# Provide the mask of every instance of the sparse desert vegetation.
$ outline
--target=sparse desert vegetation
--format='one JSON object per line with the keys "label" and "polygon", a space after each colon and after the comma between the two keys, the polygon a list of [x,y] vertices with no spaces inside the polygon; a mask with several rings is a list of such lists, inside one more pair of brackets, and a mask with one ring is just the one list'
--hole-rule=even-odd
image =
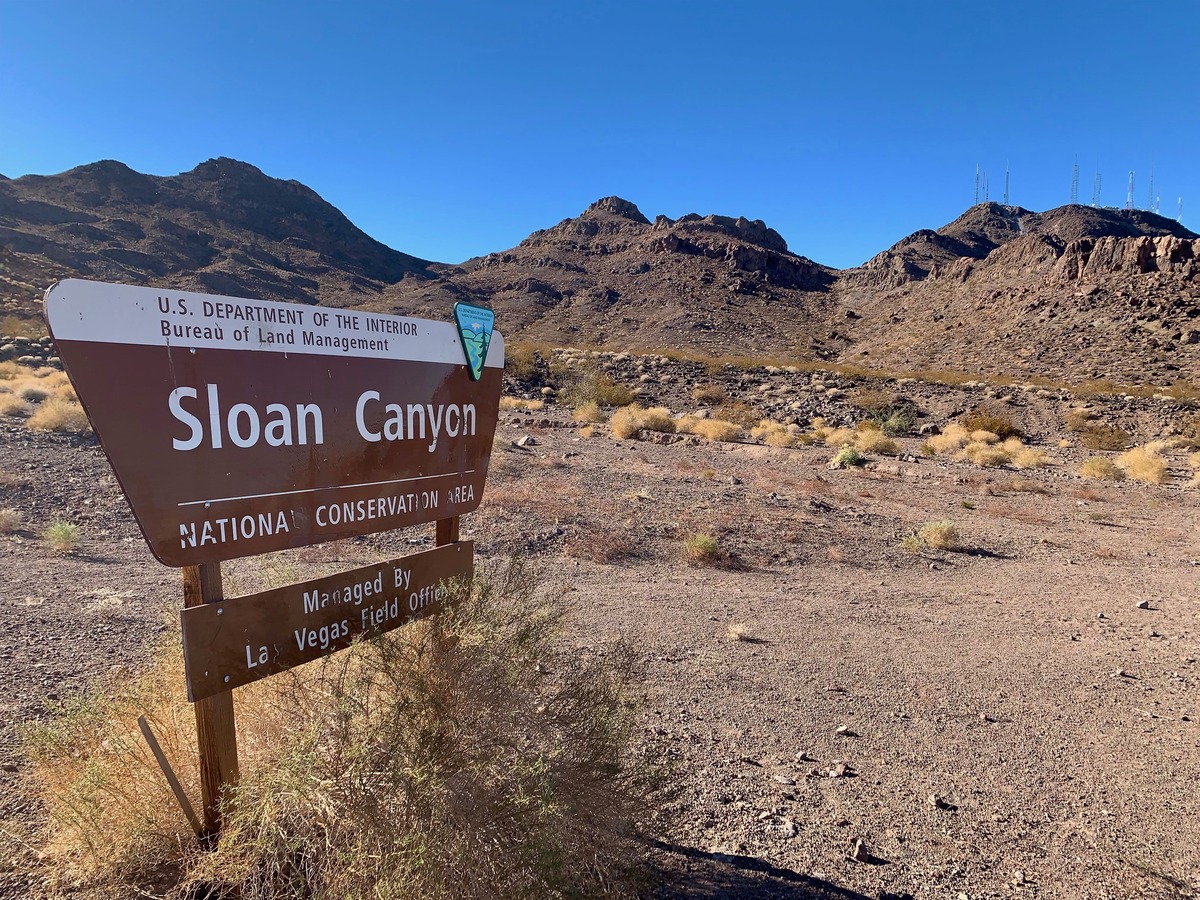
{"label": "sparse desert vegetation", "polygon": [[562,609],[530,567],[511,566],[455,588],[442,615],[356,646],[327,660],[244,688],[237,695],[242,777],[218,847],[201,855],[153,760],[142,746],[135,719],[144,713],[172,759],[172,767],[194,794],[197,774],[188,731],[190,716],[175,633],[140,677],[73,700],[56,718],[25,728],[25,743],[59,838],[53,852],[64,864],[128,885],[166,865],[182,868],[182,883],[257,897],[292,895],[297,885],[317,897],[366,895],[382,884],[402,884],[405,896],[475,896],[626,895],[638,873],[632,850],[652,786],[648,760],[628,752],[635,718],[629,700],[635,658],[626,644],[613,644],[604,655],[580,659],[555,648]]}
{"label": "sparse desert vegetation", "polygon": [[923,524],[917,532],[917,537],[922,544],[933,549],[948,550],[954,550],[961,549],[961,540],[956,524],[948,520],[940,520]]}
{"label": "sparse desert vegetation", "polygon": [[80,530],[78,525],[64,521],[57,521],[43,529],[42,538],[51,549],[59,553],[68,553],[74,550],[78,543]]}
{"label": "sparse desert vegetation", "polygon": [[[1176,596],[1186,595],[1194,492],[1183,492],[1200,464],[1165,404],[1093,401],[1094,419],[1142,436],[1134,460],[1106,450],[1094,454],[1127,482],[1107,487],[1078,473],[1092,450],[1057,446],[1069,400],[1016,392],[1012,419],[1030,429],[1025,440],[962,426],[956,416],[986,402],[982,388],[949,389],[840,380],[779,371],[694,368],[576,353],[565,369],[554,350],[542,350],[537,375],[501,418],[484,505],[462,522],[484,566],[516,554],[552,568],[570,621],[555,650],[529,659],[522,676],[552,686],[564,678],[557,652],[585,665],[607,659],[606,639],[625,633],[649,651],[636,665],[643,706],[627,706],[634,757],[676,762],[671,779],[681,790],[648,817],[684,848],[711,847],[736,839],[746,855],[808,873],[817,858],[830,883],[870,895],[900,887],[922,897],[932,864],[963,873],[937,882],[956,893],[985,896],[1000,871],[1049,872],[1045,844],[993,818],[1047,801],[1056,824],[1121,802],[1128,820],[1156,835],[1156,864],[1167,869],[1189,838],[1155,826],[1145,795],[1184,810],[1189,802],[1178,779],[1144,780],[1147,764],[1189,774],[1191,766],[1148,742],[1131,751],[1123,736],[1138,728],[1186,736],[1189,686],[1159,675],[1159,669],[1191,678]],[[11,570],[43,569],[4,596],[8,606],[46,631],[129,603],[147,637],[158,627],[161,568],[149,560],[90,439],[64,441],[12,418],[0,424],[15,439],[0,486],[0,507],[36,510],[0,547]],[[342,772],[359,781],[345,796],[368,797],[367,766],[307,757],[330,745],[315,723],[347,698],[301,667],[291,684],[329,692],[302,717],[290,699],[240,690],[239,721],[247,730],[244,770],[278,759],[285,771],[268,780],[249,777],[236,841],[188,877],[254,894],[296,863],[279,850],[309,840],[355,859],[364,850],[332,817],[305,831],[312,808],[334,810],[340,823],[368,822],[339,799]],[[247,565],[230,566],[229,594],[410,552],[428,541],[412,529],[287,555],[250,577]],[[155,808],[141,850],[104,853],[135,864],[156,841],[191,867],[186,828],[123,711],[112,732],[87,739],[140,752],[147,770],[131,782]],[[594,361],[615,384],[642,391],[637,406],[613,412],[635,425],[636,445],[588,419],[609,414],[597,401],[568,405],[559,378]],[[858,790],[862,802],[844,815],[884,859],[889,880],[838,851],[848,828],[831,822],[826,810],[780,799],[799,785],[835,799]],[[935,793],[960,807],[952,815],[992,836],[966,863],[928,837],[944,833],[912,812],[911,797]],[[1114,896],[1145,896],[1119,879],[1108,853],[1135,830],[1118,826],[1053,866],[1084,884],[1103,872]],[[1039,766],[1094,766],[1106,772],[1104,797],[1082,782],[1024,781],[997,759],[1017,752]],[[438,826],[428,833],[437,850],[393,827],[387,841],[426,858],[429,875],[465,864],[460,845]],[[193,796],[196,776],[186,748],[187,706],[151,713]],[[87,535],[85,552],[54,559],[39,535],[47,508],[67,516]],[[689,378],[722,388],[723,400],[763,413],[748,426],[716,418]],[[906,679],[879,678],[879,629],[895,636]],[[54,603],[35,586],[51,564],[83,573]],[[325,851],[305,854],[304,877],[347,888],[354,873],[332,874]],[[258,745],[259,718],[296,727],[297,742],[275,747]],[[112,643],[79,631],[74,641],[106,672]],[[894,436],[879,421],[893,402],[915,411],[914,425]],[[1021,659],[1050,653],[1070,679],[1046,681]],[[970,753],[945,737],[947,702],[970,730]],[[1150,719],[1135,712],[1143,682],[1174,715]],[[81,809],[70,780],[100,760],[89,752],[65,765],[60,785]],[[1133,580],[1171,612],[1135,609],[1122,593]],[[562,867],[514,864],[508,871],[524,885]],[[11,659],[0,652],[0,672],[15,672],[33,658],[19,642]],[[1019,723],[1053,721],[1063,740],[1048,741]],[[831,455],[856,453],[863,467],[830,471]],[[450,778],[449,796],[443,823],[457,823],[460,797]],[[798,633],[838,648],[834,657],[814,656]],[[934,787],[921,761],[936,756],[947,775]],[[365,877],[385,854],[369,846],[357,871]],[[1162,476],[1158,485],[1136,482],[1136,460]],[[557,719],[557,706],[524,706],[530,716]],[[1103,717],[1088,711],[1094,690],[1106,691]],[[536,799],[522,809],[552,816],[557,805]],[[73,658],[52,675],[78,685]],[[1131,633],[1140,643],[1135,665],[1121,649]],[[958,803],[954,784],[972,784],[972,803]],[[407,749],[393,761],[426,776]],[[352,688],[360,673],[323,667]],[[975,668],[979,646],[1001,664]],[[73,483],[61,466],[92,465]],[[41,703],[18,690],[23,716]],[[495,788],[519,783],[520,763]],[[652,431],[645,423],[671,423],[677,434]],[[300,761],[323,783],[306,785]],[[909,841],[886,838],[901,822]],[[393,772],[376,755],[370,772]],[[722,798],[744,796],[745,811]],[[790,734],[811,735],[799,750]],[[42,454],[61,468],[42,471]]]}

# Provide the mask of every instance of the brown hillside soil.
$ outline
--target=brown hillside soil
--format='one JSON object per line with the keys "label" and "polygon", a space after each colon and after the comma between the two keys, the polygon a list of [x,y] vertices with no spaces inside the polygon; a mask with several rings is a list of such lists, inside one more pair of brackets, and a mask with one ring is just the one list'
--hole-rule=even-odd
{"label": "brown hillside soil", "polygon": [[[1088,451],[1056,447],[1069,397],[1029,392],[1010,401],[1025,428],[1056,464],[1024,472],[919,457],[920,438],[901,438],[902,456],[869,458],[867,468],[831,471],[826,447],[786,449],[675,436],[615,441],[603,426],[584,438],[563,409],[504,413],[483,508],[462,523],[484,560],[524,553],[544,560],[571,583],[569,641],[582,650],[621,633],[631,637],[645,656],[645,746],[667,747],[679,790],[651,859],[663,874],[659,898],[776,897],[825,898],[1192,898],[1200,889],[1200,619],[1197,503],[1185,450],[1170,451],[1166,485],[1085,481],[1073,473]],[[89,438],[33,435],[12,418],[0,420],[0,506],[21,508],[27,524],[0,540],[0,743],[0,897],[41,896],[49,870],[37,857],[42,823],[12,726],[117,666],[135,667],[180,601],[179,575],[156,564],[142,542],[99,450]],[[805,412],[851,417],[827,392],[855,388],[830,376],[815,390],[807,374],[720,375],[738,397],[790,392]],[[432,545],[431,529],[415,529],[330,546],[347,566]],[[1179,412],[1122,400],[1100,413],[1143,437],[1159,432]],[[908,385],[932,420],[976,405],[978,393]],[[962,550],[903,549],[902,541],[928,522],[949,519],[958,527]],[[641,383],[648,396],[681,411],[695,379],[671,368]],[[37,536],[55,518],[79,523],[81,540],[74,552],[56,555]],[[717,540],[720,566],[688,564],[684,540],[697,532]],[[231,592],[254,590],[265,562],[246,560],[226,564]],[[622,380],[652,363],[627,358]],[[303,571],[306,550],[288,556]]]}

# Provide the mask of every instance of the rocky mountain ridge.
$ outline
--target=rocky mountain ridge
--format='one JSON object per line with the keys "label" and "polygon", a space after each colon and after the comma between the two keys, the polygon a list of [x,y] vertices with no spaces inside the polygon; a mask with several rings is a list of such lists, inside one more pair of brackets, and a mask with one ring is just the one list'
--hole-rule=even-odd
{"label": "rocky mountain ridge", "polygon": [[50,176],[31,175],[0,181],[0,250],[10,292],[21,281],[40,295],[48,269],[57,277],[69,275],[135,283],[166,283],[202,291],[314,303],[336,296],[372,293],[404,277],[424,277],[429,262],[390,249],[359,230],[338,210],[302,183],[271,178],[250,164],[219,157],[177,176],[159,177],[136,172],[118,161],[105,160]]}
{"label": "rocky mountain ridge", "polygon": [[54,175],[0,180],[0,332],[40,334],[35,310],[43,288],[57,277],[76,276],[444,318],[455,300],[492,305],[508,336],[559,345],[686,351],[703,355],[761,355],[847,364],[896,372],[943,370],[1068,381],[1095,379],[1141,382],[1200,381],[1200,235],[1154,213],[1070,205],[1041,213],[995,203],[978,204],[940,228],[919,230],[856,268],[836,271],[792,251],[782,235],[761,221],[716,215],[649,218],[630,200],[606,196],[576,216],[535,232],[514,247],[453,265],[434,263],[392,250],[361,232],[339,211],[301,183],[271,178],[246,163],[216,158],[176,177],[145,176],[108,160]]}

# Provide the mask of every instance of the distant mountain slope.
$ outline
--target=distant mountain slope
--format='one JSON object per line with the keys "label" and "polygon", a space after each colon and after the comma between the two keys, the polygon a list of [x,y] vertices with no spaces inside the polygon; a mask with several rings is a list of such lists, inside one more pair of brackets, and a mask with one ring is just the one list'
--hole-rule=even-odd
{"label": "distant mountain slope", "polygon": [[506,332],[549,342],[641,347],[683,347],[715,353],[793,350],[809,356],[824,349],[824,324],[832,304],[836,271],[790,252],[783,237],[760,221],[691,214],[675,220],[660,215],[652,222],[631,202],[612,196],[592,204],[581,215],[532,234],[514,248],[442,270],[436,282],[406,281],[388,288],[377,301],[378,307],[438,316],[456,299],[487,303],[495,308]]}
{"label": "distant mountain slope", "polygon": [[446,318],[457,299],[493,306],[507,336],[564,344],[831,360],[895,372],[938,369],[1070,382],[1094,377],[1141,383],[1200,382],[1200,237],[1179,224],[1148,212],[1066,206],[1040,213],[994,203],[978,204],[941,228],[919,230],[857,268],[837,271],[792,252],[781,235],[762,222],[716,215],[648,218],[630,201],[611,196],[511,247],[455,266],[425,261],[386,247],[357,229],[344,215],[303,184],[271,178],[247,163],[218,158],[172,178],[142,175],[115,161],[99,162],[53,176],[0,177],[0,333],[43,332],[37,303],[50,281],[69,275]]}
{"label": "distant mountain slope", "polygon": [[206,291],[312,303],[340,297],[343,302],[374,293],[407,276],[424,277],[429,263],[389,248],[360,231],[338,210],[300,182],[273,179],[247,163],[221,158],[203,163],[189,172],[169,177],[145,176],[116,161],[101,161],[52,176],[31,176],[0,180],[0,248],[8,252],[3,262],[11,281],[20,282],[23,268],[37,277],[35,298],[44,287],[47,267],[58,277],[71,275],[134,283],[164,283]]}
{"label": "distant mountain slope", "polygon": [[1066,206],[1038,214],[1019,208],[983,203],[936,232],[916,232],[856,270],[843,270],[838,288],[850,342],[840,359],[883,368],[948,369],[1072,381],[1093,378],[1164,384],[1200,376],[1200,237],[1177,223],[1148,212]]}

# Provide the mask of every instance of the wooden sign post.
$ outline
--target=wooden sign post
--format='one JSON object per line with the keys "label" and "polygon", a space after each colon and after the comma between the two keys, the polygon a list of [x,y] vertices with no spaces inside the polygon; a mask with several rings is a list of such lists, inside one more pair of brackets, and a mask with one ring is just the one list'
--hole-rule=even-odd
{"label": "wooden sign post", "polygon": [[[194,703],[200,767],[200,782],[205,836],[212,838],[219,833],[221,825],[221,800],[224,786],[237,784],[239,776],[238,755],[232,691],[227,690]],[[184,608],[219,602],[224,599],[220,562],[183,568]]]}
{"label": "wooden sign post", "polygon": [[[480,506],[499,412],[505,346],[490,310],[457,304],[454,323],[70,279],[47,289],[44,312],[59,355],[152,552],[161,563],[183,569],[184,607],[182,615],[189,696],[195,703],[204,827],[210,840],[220,829],[222,791],[239,779],[232,688],[340,650],[360,635],[384,632],[437,609],[443,579],[471,573],[474,545],[459,541],[459,516]],[[220,561],[431,522],[436,522],[436,549],[334,576],[231,600],[224,598]]]}

